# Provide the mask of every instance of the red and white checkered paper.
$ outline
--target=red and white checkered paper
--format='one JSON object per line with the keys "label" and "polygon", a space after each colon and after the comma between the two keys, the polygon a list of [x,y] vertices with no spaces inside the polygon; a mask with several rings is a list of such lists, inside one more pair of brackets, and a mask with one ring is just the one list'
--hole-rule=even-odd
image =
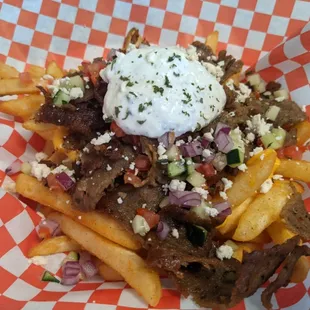
{"label": "red and white checkered paper", "polygon": [[[253,66],[266,81],[276,79],[289,89],[292,98],[301,105],[310,105],[310,22],[310,1],[292,0],[131,0],[0,0],[0,59],[22,71],[30,64],[45,66],[46,62],[53,59],[66,69],[77,67],[82,59],[90,60],[95,57],[106,55],[110,48],[117,48],[121,46],[125,35],[130,28],[137,27],[150,42],[164,46],[179,44],[184,46],[196,39],[203,40],[213,30],[219,30],[219,49],[226,49],[237,58],[241,58],[247,67]],[[40,281],[43,268],[29,263],[26,257],[29,248],[38,241],[34,228],[40,219],[30,206],[31,202],[24,199],[22,201],[0,189],[0,310],[65,309],[109,310],[148,309],[148,305],[124,282],[104,282],[99,279],[80,283],[73,287],[69,287]],[[22,128],[19,120],[0,113],[0,186],[11,180],[4,173],[5,168],[17,159],[24,161],[33,158],[33,154],[43,148],[44,142],[41,138]],[[280,290],[273,299],[274,309],[310,309],[310,276],[304,283],[292,284]],[[163,297],[156,309],[198,309],[191,300],[181,298],[168,279],[163,279]],[[259,289],[257,293],[234,308],[240,310],[262,309]],[[58,254],[48,259],[47,269],[59,275],[59,263],[65,254]],[[308,209],[310,212],[310,192],[308,188],[303,195]]]}

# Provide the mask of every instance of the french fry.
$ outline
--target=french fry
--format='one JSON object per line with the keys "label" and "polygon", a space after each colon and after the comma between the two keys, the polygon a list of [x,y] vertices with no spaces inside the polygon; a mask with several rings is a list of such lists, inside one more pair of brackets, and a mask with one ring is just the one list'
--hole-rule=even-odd
{"label": "french fry", "polygon": [[36,87],[39,86],[45,87],[48,83],[44,80],[42,81],[39,79],[33,79],[32,82],[25,84],[21,83],[19,79],[3,79],[1,80],[0,81],[0,94],[1,96],[6,95],[25,94],[29,94],[38,93],[41,91]]}
{"label": "french fry", "polygon": [[66,236],[59,236],[47,239],[46,239],[42,241],[38,244],[36,246],[32,247],[28,253],[28,257],[40,256],[44,256],[69,251],[77,251],[81,249],[80,245],[75,241]]}
{"label": "french fry", "polygon": [[295,188],[297,192],[301,194],[303,193],[305,189],[304,188],[300,183],[293,181],[292,180],[291,184],[294,185]]}
{"label": "french fry", "polygon": [[[273,223],[267,228],[267,231],[270,236],[275,244],[281,244],[285,242],[287,240],[295,236],[295,234],[288,229],[286,227],[284,223],[279,220],[278,220]],[[299,283],[304,281],[307,277],[307,275],[310,269],[310,261],[309,257],[301,256],[295,265],[292,276],[290,280],[294,283]]]}
{"label": "french fry", "polygon": [[28,130],[35,132],[40,135],[40,136],[46,140],[52,140],[54,135],[54,133],[57,128],[57,126],[52,124],[44,123],[37,123],[33,120],[29,120],[23,123],[23,127]]}
{"label": "french fry", "polygon": [[48,65],[46,69],[46,74],[50,75],[57,79],[60,78],[62,78],[64,75],[64,73],[62,69],[57,65],[55,61],[51,61]]}
{"label": "french fry", "polygon": [[138,250],[141,246],[139,242],[135,240],[134,236],[123,228],[118,222],[107,215],[106,214],[93,211],[93,212],[84,213],[73,209],[74,207],[71,200],[71,196],[63,192],[57,191],[51,191],[40,182],[32,177],[21,173],[16,180],[16,191],[20,194],[41,204],[47,206],[72,218],[77,220],[77,221],[93,230],[99,234],[115,242],[116,243],[133,250]]}
{"label": "french fry", "polygon": [[234,85],[239,86],[240,80],[240,72],[236,73],[229,78],[232,79],[234,81]]}
{"label": "french fry", "polygon": [[217,230],[223,235],[228,233],[234,230],[238,225],[239,220],[241,216],[245,211],[251,203],[253,200],[253,198],[248,198],[242,203],[238,206],[232,209],[232,213],[228,216],[222,224],[217,227]]}
{"label": "french fry", "polygon": [[226,193],[229,201],[234,208],[244,202],[248,197],[252,197],[259,189],[265,180],[272,174],[274,166],[275,165],[277,156],[275,151],[270,149],[265,150],[261,153],[264,154],[264,159],[261,161],[259,157],[256,159],[251,158],[251,162],[247,162],[248,169],[244,172],[237,175],[233,182],[232,186]]}
{"label": "french fry", "polygon": [[297,132],[297,145],[299,146],[303,146],[306,142],[310,142],[309,140],[310,138],[310,122],[306,121],[300,123],[296,126]]}
{"label": "french fry", "polygon": [[76,241],[86,250],[101,260],[120,274],[130,286],[134,288],[151,306],[156,306],[161,298],[161,284],[158,274],[147,266],[146,262],[139,256],[136,253],[122,247],[99,235],[93,231],[62,214],[58,213],[54,213],[49,217],[51,218],[59,223],[62,231],[71,238]]}
{"label": "french fry", "polygon": [[43,152],[44,153],[49,156],[50,156],[54,153],[55,149],[54,151],[54,146],[52,142],[53,141],[47,140],[44,147]]}
{"label": "french fry", "polygon": [[205,42],[205,45],[210,46],[210,47],[215,55],[216,53],[218,43],[218,39],[219,33],[218,31],[214,31],[208,35]]}
{"label": "french fry", "polygon": [[49,217],[47,216],[53,212],[55,211],[49,207],[42,205],[39,206],[37,211],[41,213],[46,217],[44,218]]}
{"label": "french fry", "polygon": [[25,96],[21,98],[15,100],[5,101],[1,101],[0,104],[0,112],[6,113],[10,115],[20,117],[24,119],[25,120],[29,118],[36,113],[36,112],[44,102],[45,101],[44,96],[42,96],[38,94],[32,94],[34,95]]}
{"label": "french fry", "polygon": [[67,158],[66,154],[62,152],[56,151],[48,158],[51,162],[52,162],[56,164],[56,165],[60,165],[64,159],[65,160]]}
{"label": "french fry", "polygon": [[6,64],[0,62],[0,78],[3,79],[7,79],[18,78],[19,76],[19,72],[13,67]]}
{"label": "french fry", "polygon": [[310,162],[305,161],[301,160],[296,160],[282,159],[280,164],[276,171],[276,173],[282,175],[286,178],[291,178],[308,183],[310,182]]}
{"label": "french fry", "polygon": [[56,131],[54,133],[53,138],[53,142],[55,150],[63,150],[63,148],[64,136],[68,134],[68,130],[64,127],[58,127]]}
{"label": "french fry", "polygon": [[44,76],[45,74],[45,68],[40,67],[35,65],[30,65],[28,69],[27,68],[27,72],[29,72],[32,78],[40,78]]}
{"label": "french fry", "polygon": [[94,260],[100,274],[104,280],[109,281],[124,281],[124,279],[117,271],[110,267],[106,264],[101,261],[97,258],[94,259],[96,260]]}
{"label": "french fry", "polygon": [[250,243],[255,244],[266,244],[272,241],[271,240],[271,239],[269,235],[266,231],[262,231],[258,236],[251,240],[249,240]]}
{"label": "french fry", "polygon": [[259,194],[247,209],[242,215],[239,221],[239,223],[233,236],[233,239],[239,241],[251,241],[259,235],[271,224],[278,219],[281,211],[284,206],[292,193],[292,189],[289,183],[283,182],[275,182],[272,188],[265,194]]}
{"label": "french fry", "polygon": [[258,243],[246,242],[235,242],[238,246],[238,247],[243,249],[243,251],[250,253],[254,251],[258,251],[263,249],[263,245]]}

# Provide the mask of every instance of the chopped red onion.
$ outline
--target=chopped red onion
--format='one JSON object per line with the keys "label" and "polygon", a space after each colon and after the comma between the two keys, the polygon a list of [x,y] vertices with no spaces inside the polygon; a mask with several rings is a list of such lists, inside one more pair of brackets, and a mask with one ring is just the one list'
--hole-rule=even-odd
{"label": "chopped red onion", "polygon": [[60,173],[55,175],[56,179],[59,184],[63,189],[65,191],[67,191],[74,186],[75,182],[74,181],[67,173],[63,172]]}
{"label": "chopped red onion", "polygon": [[81,271],[81,267],[78,261],[67,261],[62,267],[62,272],[63,278],[65,278],[79,275],[80,271]]}
{"label": "chopped red onion", "polygon": [[206,157],[205,156],[203,162],[206,163],[210,163],[214,160],[215,156],[215,154],[211,154],[210,156]]}
{"label": "chopped red onion", "polygon": [[17,173],[18,172],[20,172],[21,168],[21,162],[19,160],[15,160],[12,164],[5,169],[5,173],[10,176],[11,175],[13,175]]}
{"label": "chopped red onion", "polygon": [[157,232],[157,235],[160,240],[165,240],[168,235],[170,231],[170,229],[167,223],[166,223],[162,221],[161,220],[158,224],[156,234]]}
{"label": "chopped red onion", "polygon": [[220,130],[215,139],[215,142],[218,148],[218,150],[226,154],[227,153],[231,151],[234,145],[232,140],[230,136],[222,131],[221,132]]}
{"label": "chopped red onion", "polygon": [[40,228],[47,228],[51,237],[53,237],[60,234],[61,233],[59,224],[55,221],[48,219],[43,219],[36,228],[36,230],[38,234],[38,236],[42,239],[45,237],[39,234]]}
{"label": "chopped red onion", "polygon": [[68,285],[68,286],[77,284],[78,283],[80,279],[79,275],[75,275],[77,276],[69,276],[62,278],[61,283],[63,285]]}
{"label": "chopped red onion", "polygon": [[98,273],[98,270],[94,263],[90,260],[87,261],[82,264],[81,262],[81,268],[87,279],[92,277]]}
{"label": "chopped red onion", "polygon": [[201,140],[201,144],[203,148],[208,148],[210,144],[211,141],[208,140],[204,138],[202,139]]}
{"label": "chopped red onion", "polygon": [[173,132],[168,132],[164,134],[158,138],[158,142],[161,143],[166,147],[164,148],[167,148],[173,144],[175,140],[176,136],[175,138],[175,133]]}
{"label": "chopped red onion", "polygon": [[231,214],[231,206],[229,202],[227,201],[223,202],[221,202],[214,205],[212,206],[217,209],[221,216],[222,215],[229,216],[227,215]]}
{"label": "chopped red onion", "polygon": [[180,146],[182,155],[185,157],[193,157],[197,156],[202,155],[203,148],[202,147],[201,143],[198,141],[194,141],[188,144],[183,144]]}
{"label": "chopped red onion", "polygon": [[227,159],[225,154],[221,153],[217,153],[212,161],[212,164],[216,170],[220,172],[221,171],[226,167],[227,163]]}
{"label": "chopped red onion", "polygon": [[172,204],[184,206],[189,207],[193,206],[197,206],[201,204],[201,198],[200,194],[196,192],[186,191],[172,191],[174,192],[169,192],[169,200],[170,204]]}
{"label": "chopped red onion", "polygon": [[79,251],[79,262],[80,264],[84,264],[86,262],[91,260],[91,254],[89,252],[85,251],[81,251],[80,253]]}
{"label": "chopped red onion", "polygon": [[223,123],[219,122],[216,127],[214,135],[215,138],[217,136],[219,132],[222,132],[228,135],[230,133],[231,129],[229,126]]}

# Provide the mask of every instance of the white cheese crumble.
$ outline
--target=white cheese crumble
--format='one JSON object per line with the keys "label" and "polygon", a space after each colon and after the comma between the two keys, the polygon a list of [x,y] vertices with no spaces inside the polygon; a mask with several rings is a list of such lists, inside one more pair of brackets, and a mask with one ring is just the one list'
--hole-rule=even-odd
{"label": "white cheese crumble", "polygon": [[215,139],[214,138],[211,132],[208,132],[204,134],[203,137],[207,139],[207,140],[211,142]]}
{"label": "white cheese crumble", "polygon": [[108,163],[106,169],[107,171],[111,171],[112,169],[112,168]]}
{"label": "white cheese crumble", "polygon": [[264,150],[263,147],[255,147],[253,151],[248,154],[252,157],[260,153]]}
{"label": "white cheese crumble", "polygon": [[215,76],[217,81],[220,81],[221,78],[224,74],[223,70],[220,65],[214,66],[216,65],[206,62],[202,62],[203,65],[211,75]]}
{"label": "white cheese crumble", "polygon": [[232,187],[233,183],[232,181],[227,179],[228,178],[222,178],[221,181],[223,182],[224,186],[224,192],[225,192]]}
{"label": "white cheese crumble", "polygon": [[171,180],[171,181],[169,185],[169,190],[172,191],[184,191],[186,186],[186,183],[182,181],[175,179]]}
{"label": "white cheese crumble", "polygon": [[172,236],[177,239],[179,238],[179,234],[178,230],[174,228],[173,230],[172,228]]}
{"label": "white cheese crumble", "polygon": [[117,200],[118,204],[122,204],[123,203],[123,199],[120,197],[119,196]]}
{"label": "white cheese crumble", "polygon": [[166,151],[166,149],[163,144],[164,143],[159,143],[158,147],[157,148],[157,152],[159,156],[158,160],[159,158],[159,160],[163,159],[167,159],[168,157],[169,156],[165,155]]}
{"label": "white cheese crumble", "polygon": [[273,174],[273,178],[272,176],[273,180],[284,180],[283,175],[275,174],[274,176]]}
{"label": "white cheese crumble", "polygon": [[131,162],[129,166],[130,171],[131,170],[134,170],[135,168],[135,162]]}
{"label": "white cheese crumble", "polygon": [[187,58],[188,59],[192,61],[198,61],[199,57],[198,59],[198,55],[196,51],[196,47],[192,45],[189,45],[187,49],[186,48]]}
{"label": "white cheese crumble", "polygon": [[206,158],[210,157],[212,154],[212,152],[208,149],[204,149],[202,153],[202,156]]}
{"label": "white cheese crumble", "polygon": [[247,120],[246,123],[248,127],[248,129],[254,132],[260,136],[264,136],[266,134],[270,132],[270,127],[271,129],[272,124],[268,124],[261,116],[261,114],[258,114],[251,117],[251,120]]}
{"label": "white cheese crumble", "polygon": [[237,167],[240,171],[244,172],[248,169],[246,165],[247,164],[242,163],[244,164],[242,164]]}
{"label": "white cheese crumble", "polygon": [[116,135],[115,134],[114,132],[107,132],[102,135],[96,138],[94,138],[91,140],[91,144],[96,145],[100,145],[108,143],[111,141],[112,136]]}
{"label": "white cheese crumble", "polygon": [[51,173],[56,174],[58,174],[64,172],[69,176],[72,177],[74,173],[74,171],[69,169],[64,165],[60,165],[55,168],[56,169],[51,170]]}
{"label": "white cheese crumble", "polygon": [[41,162],[39,161],[44,160],[48,158],[48,155],[42,152],[38,152],[40,153],[36,153],[35,156],[36,161]]}
{"label": "white cheese crumble", "polygon": [[164,184],[163,186],[162,184],[162,189],[165,194],[166,196],[167,194],[169,189],[169,185],[168,184]]}
{"label": "white cheese crumble", "polygon": [[272,188],[273,184],[272,180],[270,179],[268,179],[261,185],[260,189],[260,193],[264,193],[264,194],[268,192],[270,192],[268,191]]}
{"label": "white cheese crumble", "polygon": [[227,245],[224,245],[220,246],[220,247],[216,249],[216,253],[217,257],[221,260],[226,259],[230,259],[232,257],[233,253],[233,248]]}
{"label": "white cheese crumble", "polygon": [[139,234],[139,235],[143,236],[147,235],[145,234],[150,231],[150,227],[144,218],[145,217],[139,216],[141,215],[136,215],[133,220],[132,223],[132,227],[135,234]]}
{"label": "white cheese crumble", "polygon": [[30,163],[31,167],[31,175],[33,176],[40,181],[44,178],[48,178],[47,177],[51,172],[51,170],[47,165],[43,164],[39,164],[38,162],[34,161]]}
{"label": "white cheese crumble", "polygon": [[224,199],[225,200],[229,199],[228,198],[227,194],[223,191],[220,191],[219,193],[220,197]]}
{"label": "white cheese crumble", "polygon": [[208,198],[208,194],[209,194],[208,190],[206,190],[200,187],[195,187],[191,190],[194,192],[196,192],[200,194],[203,199],[207,199]]}
{"label": "white cheese crumble", "polygon": [[253,142],[255,139],[255,135],[253,133],[249,133],[246,135],[246,139],[250,142]]}
{"label": "white cheese crumble", "polygon": [[234,82],[232,79],[230,79],[226,82],[226,86],[230,89],[237,93],[237,99],[236,97],[237,102],[242,103],[246,102],[247,97],[248,99],[251,93],[251,90],[247,85],[243,83],[239,83],[239,90],[237,89],[235,89]]}
{"label": "white cheese crumble", "polygon": [[0,96],[0,101],[9,101],[18,99],[18,96],[16,95],[6,95],[4,96]]}

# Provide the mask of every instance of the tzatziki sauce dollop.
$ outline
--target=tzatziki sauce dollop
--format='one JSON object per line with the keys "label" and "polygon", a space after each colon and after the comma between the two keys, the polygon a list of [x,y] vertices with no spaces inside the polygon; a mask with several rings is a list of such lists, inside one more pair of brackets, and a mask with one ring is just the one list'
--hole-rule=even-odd
{"label": "tzatziki sauce dollop", "polygon": [[103,111],[104,119],[112,118],[125,133],[133,135],[142,135],[152,138],[157,138],[168,132],[174,131],[177,136],[189,131],[193,131],[206,126],[221,113],[226,102],[226,96],[223,88],[216,79],[199,61],[191,59],[185,49],[178,47],[163,47],[151,46],[132,50],[126,53],[117,52],[117,56],[105,69],[101,70],[100,75],[104,81],[108,83],[108,88],[104,100]]}

